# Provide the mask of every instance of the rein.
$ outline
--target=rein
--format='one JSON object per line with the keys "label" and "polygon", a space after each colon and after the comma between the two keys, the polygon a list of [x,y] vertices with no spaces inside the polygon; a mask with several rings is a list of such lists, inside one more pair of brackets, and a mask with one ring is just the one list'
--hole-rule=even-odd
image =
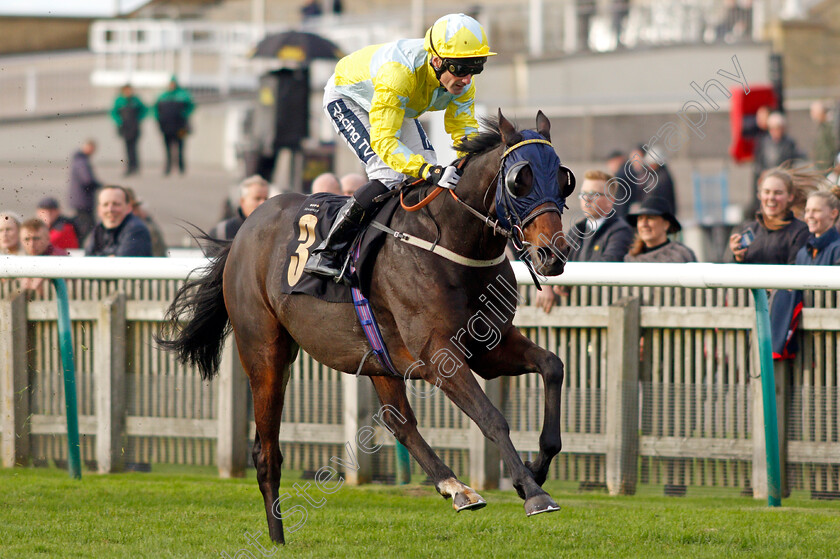
{"label": "rein", "polygon": [[[423,208],[433,200],[444,190],[449,190],[455,200],[459,200],[452,189],[446,189],[438,186],[433,191],[417,204],[408,207],[404,202],[403,191],[402,189],[400,193],[400,202],[403,209],[408,212],[413,212]],[[457,165],[457,169],[460,171],[465,165],[468,158],[465,157],[458,160]],[[411,188],[425,182],[423,179],[419,179],[407,185],[406,188]]]}
{"label": "rein", "polygon": [[[404,198],[405,189],[409,189],[425,182],[423,179],[418,180],[408,184],[400,191],[400,200],[401,206],[405,211],[410,212],[418,211],[427,205],[445,190],[448,190],[453,199],[459,203],[473,215],[483,222],[487,226],[493,229],[494,234],[498,234],[503,236],[512,240],[516,246],[518,240],[522,248],[516,247],[520,250],[525,247],[524,234],[521,227],[515,226],[516,236],[512,231],[505,229],[498,224],[498,220],[494,220],[488,215],[483,214],[459,198],[455,193],[453,189],[448,189],[441,187],[437,187],[422,200],[416,204],[411,206],[406,205]],[[457,165],[458,169],[462,169],[470,156],[459,159]],[[525,142],[521,142],[510,148],[503,154],[503,158],[511,150],[525,143],[532,143],[536,140],[529,140]],[[498,176],[498,172],[493,178],[491,182],[495,181]]]}

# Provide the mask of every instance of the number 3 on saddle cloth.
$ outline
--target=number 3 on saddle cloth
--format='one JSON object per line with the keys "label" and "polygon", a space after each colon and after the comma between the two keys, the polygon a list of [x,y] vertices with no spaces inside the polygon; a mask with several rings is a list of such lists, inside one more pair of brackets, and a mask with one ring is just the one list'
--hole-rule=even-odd
{"label": "number 3 on saddle cloth", "polygon": [[[328,234],[337,214],[347,201],[347,197],[319,192],[307,198],[293,221],[295,230],[287,248],[288,257],[281,290],[284,294],[303,293],[328,302],[354,303],[357,315],[374,353],[382,365],[393,374],[400,376],[391,363],[367,300],[370,293],[370,283],[376,255],[384,243],[387,234],[381,230],[367,226],[352,244],[350,272],[353,288],[336,281],[302,272],[312,248],[317,247]],[[399,206],[399,197],[392,197],[380,209],[373,220],[388,225],[395,211]]]}

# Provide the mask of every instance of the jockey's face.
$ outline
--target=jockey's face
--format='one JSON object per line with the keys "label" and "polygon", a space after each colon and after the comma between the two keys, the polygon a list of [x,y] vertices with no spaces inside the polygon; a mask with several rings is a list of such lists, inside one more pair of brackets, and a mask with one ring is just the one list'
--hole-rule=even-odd
{"label": "jockey's face", "polygon": [[[462,77],[456,76],[448,71],[446,71],[441,74],[440,81],[442,86],[450,93],[457,96],[461,95],[469,86],[473,76],[469,74]],[[439,57],[433,57],[433,63],[436,68],[439,68],[442,61]]]}

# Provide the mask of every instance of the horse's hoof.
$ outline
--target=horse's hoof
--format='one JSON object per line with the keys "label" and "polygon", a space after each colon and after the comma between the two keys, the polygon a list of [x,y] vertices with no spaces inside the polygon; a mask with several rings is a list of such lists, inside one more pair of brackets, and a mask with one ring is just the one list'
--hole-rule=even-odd
{"label": "horse's hoof", "polygon": [[536,495],[526,500],[524,504],[525,511],[527,516],[531,516],[547,512],[552,512],[560,510],[560,506],[547,494],[542,494]]}
{"label": "horse's hoof", "polygon": [[473,500],[467,494],[458,492],[453,499],[453,507],[456,512],[459,512],[463,510],[476,510],[486,507],[486,501],[477,494],[473,493]]}

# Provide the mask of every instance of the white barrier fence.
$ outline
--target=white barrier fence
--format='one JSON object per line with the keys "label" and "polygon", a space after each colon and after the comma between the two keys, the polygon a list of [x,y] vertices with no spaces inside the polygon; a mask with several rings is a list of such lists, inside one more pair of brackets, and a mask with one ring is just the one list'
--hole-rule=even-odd
{"label": "white barrier fence", "polygon": [[[711,288],[742,288],[840,290],[840,275],[834,267],[807,267],[776,265],[754,265],[699,263],[674,264],[652,263],[585,263],[575,262],[567,265],[564,273],[559,276],[543,278],[540,282],[549,285],[590,285]],[[0,256],[0,278],[29,277],[76,279],[184,279],[192,272],[199,272],[210,260],[183,257],[171,258],[80,258],[46,259],[38,257]],[[533,281],[523,262],[512,262],[518,283],[527,285]]]}
{"label": "white barrier fence", "polygon": [[[533,339],[565,360],[567,375],[562,406],[564,450],[552,475],[593,482],[603,481],[613,442],[628,434],[637,436],[642,478],[692,484],[704,476],[747,487],[760,496],[763,440],[753,427],[762,424],[755,383],[750,383],[751,335],[755,320],[746,293],[738,289],[679,289],[730,287],[840,289],[840,280],[832,267],[758,266],[707,264],[571,264],[562,276],[547,279],[547,283],[594,286],[575,290],[563,307],[546,314],[533,306],[520,306],[514,323]],[[215,463],[226,476],[242,472],[247,436],[254,433],[242,407],[244,376],[233,374],[238,361],[228,343],[219,380],[207,384],[150,345],[177,281],[166,281],[166,293],[129,286],[156,279],[182,280],[192,272],[198,274],[209,260],[196,258],[53,258],[0,256],[0,277],[95,278],[97,287],[71,303],[80,373],[80,428],[88,440],[122,429],[132,455],[149,462],[169,461],[186,447],[185,463]],[[785,448],[788,464],[804,479],[826,477],[818,489],[837,491],[836,469],[840,468],[840,445],[837,441],[835,365],[840,329],[833,302],[807,311],[802,326],[810,338],[796,373],[804,379],[791,389],[791,424],[796,432]],[[28,418],[34,456],[55,456],[61,450],[45,450],[43,441],[61,438],[59,375],[49,348],[55,316],[55,302],[17,300],[0,304],[0,372],[4,414],[22,401],[11,396],[32,385],[31,411],[18,408],[12,412]],[[290,468],[329,459],[369,416],[362,391],[369,384],[322,367],[305,355],[295,364],[294,387],[287,399],[281,438]],[[486,450],[461,414],[444,399],[412,401],[427,440],[457,470],[468,465],[473,479],[498,477],[498,465],[490,461],[486,472],[474,471]],[[505,380],[497,403],[509,419],[513,441],[525,453],[537,451],[542,405],[540,379],[524,378]],[[121,417],[102,418],[94,397],[104,381],[121,388],[126,404]],[[643,411],[616,424],[608,419],[618,394],[637,393]],[[645,337],[646,363],[625,354],[638,346],[639,335]],[[624,384],[618,373],[636,366],[638,382]],[[526,285],[532,282],[522,263],[513,263],[519,282]],[[29,378],[11,369],[14,361],[29,367]],[[4,446],[13,439],[3,416]],[[643,288],[656,295],[618,286],[680,286]],[[692,468],[691,461],[724,464]],[[28,322],[30,341],[24,329],[9,326]],[[391,449],[383,439],[382,462]],[[90,449],[85,457],[99,459]]]}

